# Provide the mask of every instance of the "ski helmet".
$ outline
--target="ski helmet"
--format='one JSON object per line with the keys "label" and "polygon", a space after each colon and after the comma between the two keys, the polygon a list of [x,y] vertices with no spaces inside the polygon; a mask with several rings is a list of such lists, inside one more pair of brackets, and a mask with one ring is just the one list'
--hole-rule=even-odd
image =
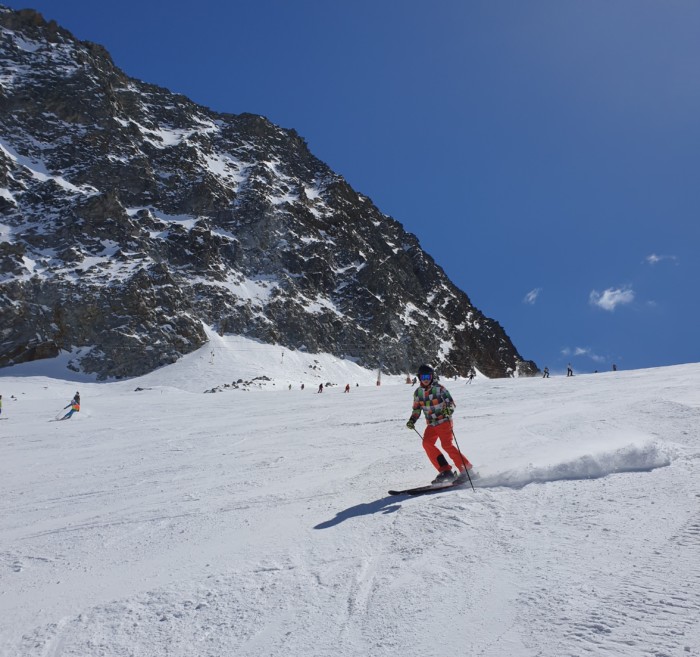
{"label": "ski helmet", "polygon": [[432,381],[435,377],[435,373],[433,368],[428,365],[424,364],[418,368],[417,376],[420,381],[423,375],[430,375]]}

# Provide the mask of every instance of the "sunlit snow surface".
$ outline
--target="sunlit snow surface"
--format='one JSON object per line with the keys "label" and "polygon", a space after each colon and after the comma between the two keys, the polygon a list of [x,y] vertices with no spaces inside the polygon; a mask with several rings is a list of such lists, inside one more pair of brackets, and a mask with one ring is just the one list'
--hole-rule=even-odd
{"label": "sunlit snow surface", "polygon": [[[46,378],[48,362],[1,370],[0,473],[0,656],[97,657],[435,656],[526,657],[693,655],[700,654],[700,365],[544,379],[444,381],[458,402],[454,428],[461,447],[481,473],[475,492],[467,488],[419,498],[389,497],[386,490],[425,483],[434,476],[417,435],[406,428],[413,388],[386,374],[376,387],[376,375],[347,362],[214,335],[210,344],[176,364],[136,380],[98,384],[65,370],[66,356]],[[54,422],[77,389],[82,393],[83,409],[70,421]],[[335,383],[318,395],[318,384]]]}

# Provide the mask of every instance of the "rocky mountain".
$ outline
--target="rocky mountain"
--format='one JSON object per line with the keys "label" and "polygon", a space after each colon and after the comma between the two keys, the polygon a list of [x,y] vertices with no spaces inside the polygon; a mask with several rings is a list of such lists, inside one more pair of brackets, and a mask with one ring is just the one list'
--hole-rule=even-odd
{"label": "rocky mountain", "polygon": [[311,153],[301,136],[253,114],[220,114],[159,87],[133,79],[117,68],[103,46],[76,40],[68,31],[31,10],[14,11],[0,6],[0,367],[71,352],[73,368],[107,377],[136,376],[171,362],[206,343],[205,327],[289,347],[344,356],[391,373],[410,372],[422,361],[434,363],[444,375],[466,374],[472,366],[491,376],[536,372],[536,364],[522,359],[501,326],[482,314],[421,248],[417,240]]}

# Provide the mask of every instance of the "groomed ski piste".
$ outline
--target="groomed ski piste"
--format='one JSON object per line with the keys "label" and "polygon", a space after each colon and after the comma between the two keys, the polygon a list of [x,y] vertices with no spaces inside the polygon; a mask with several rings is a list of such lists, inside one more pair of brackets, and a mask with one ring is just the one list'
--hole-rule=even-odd
{"label": "groomed ski piste", "polygon": [[[469,486],[421,497],[389,496],[387,490],[427,484],[434,474],[415,433],[406,429],[413,389],[402,377],[378,376],[347,361],[216,335],[208,346],[139,380],[99,383],[65,369],[67,357],[0,370],[4,422],[0,423],[0,655],[7,657],[379,657],[466,655],[471,657],[686,656],[700,653],[700,365],[525,379],[442,381],[456,398],[455,431],[461,447],[481,474],[475,493]],[[68,421],[51,422],[79,389],[82,410]]]}

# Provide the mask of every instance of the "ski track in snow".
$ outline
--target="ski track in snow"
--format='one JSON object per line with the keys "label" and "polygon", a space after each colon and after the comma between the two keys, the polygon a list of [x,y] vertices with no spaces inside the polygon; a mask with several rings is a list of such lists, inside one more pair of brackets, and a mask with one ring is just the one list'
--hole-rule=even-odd
{"label": "ski track in snow", "polygon": [[[455,428],[461,447],[481,471],[476,493],[467,488],[416,498],[388,496],[388,487],[417,485],[433,475],[416,436],[404,428],[413,388],[403,385],[373,386],[369,380],[346,396],[340,387],[317,395],[314,390],[202,395],[169,387],[168,373],[187,380],[186,364],[164,369],[157,389],[133,393],[137,383],[81,384],[84,411],[69,423],[45,424],[75,383],[0,377],[5,401],[14,390],[19,401],[4,404],[9,420],[0,433],[0,653],[1,657],[319,656],[338,657],[467,654],[473,657],[691,656],[700,654],[700,434],[699,364],[635,372],[543,380],[447,382],[458,403]],[[202,380],[201,391],[220,381]]]}

